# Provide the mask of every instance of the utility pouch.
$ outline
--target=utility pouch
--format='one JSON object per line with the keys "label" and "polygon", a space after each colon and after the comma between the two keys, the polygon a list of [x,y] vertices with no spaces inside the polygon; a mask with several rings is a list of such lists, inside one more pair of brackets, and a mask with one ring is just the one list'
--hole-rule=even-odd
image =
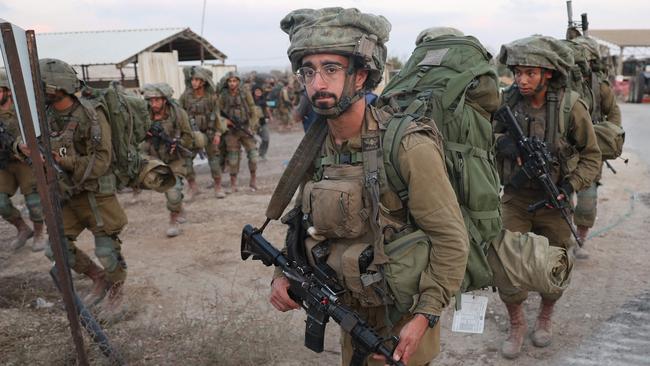
{"label": "utility pouch", "polygon": [[368,222],[369,217],[363,197],[363,182],[358,167],[352,166],[348,166],[330,169],[326,168],[323,173],[323,179],[316,182],[311,181],[305,184],[302,204],[304,213],[310,216],[314,227],[319,235],[334,239],[346,238],[350,239],[357,238],[366,233],[369,227]]}
{"label": "utility pouch", "polygon": [[380,306],[385,304],[386,295],[386,291],[382,275],[376,266],[371,264],[373,259],[372,252],[372,245],[365,243],[355,243],[347,246],[342,254],[341,261],[341,274],[345,283],[345,287],[349,289],[352,296],[358,300],[361,306],[368,307]]}
{"label": "utility pouch", "polygon": [[398,319],[405,314],[410,313],[413,307],[417,304],[419,292],[419,283],[422,272],[425,271],[429,263],[429,256],[431,245],[429,238],[421,229],[401,236],[396,239],[384,246],[385,253],[389,258],[389,262],[383,265],[383,270],[387,285],[390,290],[394,300],[394,309],[400,314],[390,314],[391,320]]}

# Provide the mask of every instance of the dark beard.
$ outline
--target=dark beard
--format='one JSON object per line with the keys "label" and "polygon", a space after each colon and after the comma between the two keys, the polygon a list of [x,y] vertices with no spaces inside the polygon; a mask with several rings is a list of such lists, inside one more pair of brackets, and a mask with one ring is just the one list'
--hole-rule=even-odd
{"label": "dark beard", "polygon": [[318,107],[319,108],[328,108],[330,107],[325,104],[327,102],[318,102],[317,99],[322,98],[333,98],[334,100],[334,105],[336,105],[338,101],[338,100],[337,96],[331,93],[323,91],[321,91],[314,93],[311,98],[312,105],[314,105]]}
{"label": "dark beard", "polygon": [[52,94],[46,94],[46,103],[47,105],[51,105],[60,101],[65,97],[64,95]]}

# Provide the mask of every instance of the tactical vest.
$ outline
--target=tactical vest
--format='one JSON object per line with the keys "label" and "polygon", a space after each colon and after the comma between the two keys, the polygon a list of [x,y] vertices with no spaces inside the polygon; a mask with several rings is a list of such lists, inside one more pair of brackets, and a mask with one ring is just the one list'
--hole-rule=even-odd
{"label": "tactical vest", "polygon": [[[6,111],[0,110],[0,121],[6,133],[9,135],[8,138],[3,138],[3,140],[10,141],[15,141],[15,139],[21,135],[19,123],[15,110],[13,107]],[[13,151],[13,146],[2,146],[7,149],[0,152],[0,169],[3,169],[2,165],[5,165],[9,162],[15,162],[20,160],[16,156]]]}
{"label": "tactical vest", "polygon": [[194,119],[196,126],[200,131],[205,133],[209,130],[214,130],[214,122],[217,118],[213,103],[214,103],[213,94],[205,94],[201,97],[196,97],[191,90],[187,90],[182,98],[183,102],[183,107],[186,111],[190,119]]}
{"label": "tactical vest", "polygon": [[236,95],[231,95],[228,89],[224,89],[221,95],[224,107],[223,112],[230,118],[237,118],[242,123],[242,127],[249,127],[254,112],[250,110],[246,101],[246,97],[241,87]]}
{"label": "tactical vest", "polygon": [[[344,301],[351,303],[353,299],[364,307],[389,306],[387,322],[395,322],[414,306],[414,296],[419,293],[419,277],[429,263],[430,242],[427,235],[409,222],[409,217],[398,196],[389,188],[385,177],[381,141],[385,126],[375,118],[380,115],[373,108],[367,110],[361,137],[361,151],[329,154],[324,147],[321,155],[315,162],[315,177],[304,185],[302,193],[302,203],[303,219],[310,235],[305,242],[309,265],[316,266],[320,263],[327,263],[336,273],[339,281],[349,290]],[[408,133],[431,131],[431,127],[414,123],[409,126]]]}
{"label": "tactical vest", "polygon": [[[71,196],[79,193],[84,190],[105,194],[115,193],[116,185],[115,177],[110,170],[104,175],[95,180],[88,180],[95,163],[95,149],[101,142],[101,130],[96,109],[90,102],[77,99],[68,113],[62,114],[56,113],[51,107],[46,110],[50,133],[50,148],[62,157],[71,156],[86,156],[86,144],[90,144],[91,150],[90,158],[87,167],[79,181],[74,181],[71,176],[61,177],[59,181],[64,196]],[[90,131],[90,139],[80,138],[75,140],[75,133],[79,128]],[[77,112],[81,107],[81,113]]]}
{"label": "tactical vest", "polygon": [[[546,121],[543,139],[553,159],[550,168],[553,181],[558,183],[564,178],[569,176],[577,167],[579,159],[579,151],[568,141],[569,122],[571,118],[571,112],[574,106],[579,100],[584,104],[577,92],[566,89],[558,90],[550,90],[546,93],[545,116]],[[504,92],[504,102],[512,108],[519,124],[525,134],[532,138],[529,128],[525,108],[523,108],[523,99],[515,84]],[[520,172],[520,168],[516,161],[505,158],[497,160],[497,166],[502,184],[508,185],[513,177]],[[537,182],[530,182],[527,188],[538,189]]]}
{"label": "tactical vest", "polygon": [[[167,104],[167,111],[168,115],[166,119],[157,121],[151,120],[152,124],[157,123],[161,124],[168,137],[178,140],[180,144],[181,131],[177,121],[181,118],[177,109],[178,107],[172,104]],[[173,153],[170,152],[168,147],[163,141],[156,145],[151,137],[147,137],[146,141],[149,145],[149,154],[158,158],[167,164],[179,159],[183,159],[179,150],[178,149]]]}

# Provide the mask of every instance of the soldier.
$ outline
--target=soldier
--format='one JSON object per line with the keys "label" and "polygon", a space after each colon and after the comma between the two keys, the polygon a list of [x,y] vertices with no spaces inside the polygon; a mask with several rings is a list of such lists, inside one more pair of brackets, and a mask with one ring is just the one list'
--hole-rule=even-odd
{"label": "soldier", "polygon": [[[9,246],[14,250],[21,248],[29,238],[33,237],[31,251],[42,251],[48,243],[44,233],[43,215],[34,175],[29,165],[17,155],[13,154],[13,147],[8,143],[20,136],[20,130],[6,73],[5,71],[0,71],[0,208],[0,215],[7,221],[17,228],[18,232],[16,238],[10,242]],[[14,195],[19,187],[24,198],[34,229],[30,228],[23,219],[20,212],[13,206],[10,197]]]}
{"label": "soldier", "polygon": [[[112,152],[111,131],[104,109],[84,99],[80,99],[75,96],[80,87],[80,82],[71,66],[58,59],[40,59],[39,65],[46,96],[46,115],[50,133],[50,142],[53,158],[70,180],[63,185],[64,199],[62,206],[63,230],[65,236],[69,263],[72,269],[91,278],[93,282],[93,288],[83,301],[89,306],[97,304],[107,295],[108,300],[103,303],[100,316],[109,321],[123,314],[123,287],[127,274],[127,266],[121,251],[122,243],[118,236],[127,222],[127,218],[116,196],[115,177],[110,169]],[[84,229],[88,229],[94,236],[95,254],[104,269],[98,266],[81,250],[75,246],[75,241]],[[30,150],[22,143],[19,148],[28,156]],[[48,246],[45,254],[53,261],[52,249]]]}
{"label": "soldier", "polygon": [[[180,104],[182,108],[186,110],[190,119],[191,125],[194,124],[202,134],[204,134],[208,142],[207,150],[208,162],[214,183],[215,193],[217,198],[225,198],[225,194],[222,189],[221,184],[221,172],[219,148],[222,134],[228,129],[221,123],[218,100],[212,79],[207,69],[200,67],[193,67],[191,70],[191,89],[187,88],[180,98]],[[195,195],[198,188],[195,181],[195,174],[190,160],[189,165],[189,172],[187,178],[191,190]]]}
{"label": "soldier", "polygon": [[[289,34],[291,43],[288,52],[292,67],[305,86],[307,95],[320,118],[316,123],[327,123],[329,131],[313,164],[315,171],[307,173],[308,181],[302,185],[297,201],[300,218],[310,227],[306,240],[298,243],[311,265],[325,261],[335,271],[340,282],[347,290],[342,299],[372,325],[382,336],[399,335],[400,339],[392,357],[409,365],[427,365],[439,352],[439,317],[463,279],[468,252],[467,234],[455,195],[446,175],[440,134],[434,128],[412,122],[408,127],[410,131],[399,144],[400,173],[405,179],[410,199],[407,208],[385,180],[379,182],[374,175],[380,167],[380,124],[392,115],[368,105],[364,99],[365,91],[374,89],[380,81],[386,58],[386,46],[390,24],[384,17],[361,13],[356,9],[329,8],[317,10],[304,9],[291,12],[281,22],[282,29]],[[405,313],[397,312],[393,301],[388,298],[387,280],[376,270],[387,262],[386,247],[419,228],[424,238],[423,252],[410,251],[404,258],[412,264],[423,258],[420,269],[406,264],[405,271],[395,277],[405,281],[411,277],[413,292],[406,295],[412,306]],[[269,301],[281,312],[300,308],[286,293],[290,282],[280,272],[276,272]],[[350,335],[342,333],[342,365],[349,364],[354,353]],[[377,355],[365,360],[369,365],[385,364]]]}
{"label": "soldier", "polygon": [[[585,51],[589,65],[587,69],[583,70],[583,74],[586,84],[591,91],[592,99],[591,117],[594,124],[606,120],[619,126],[622,125],[620,110],[616,102],[615,95],[608,80],[606,68],[602,67],[599,44],[593,39],[581,36],[572,40],[582,46]],[[577,193],[577,204],[575,210],[574,220],[577,227],[578,234],[584,246],[575,248],[575,256],[579,259],[587,259],[589,254],[584,247],[590,229],[594,225],[597,212],[597,191],[602,171],[602,162],[600,172],[588,188]]]}
{"label": "soldier", "polygon": [[[504,103],[510,105],[525,135],[545,141],[553,158],[551,169],[553,179],[562,193],[557,199],[570,201],[572,193],[589,187],[598,172],[600,161],[600,155],[587,107],[577,93],[566,88],[567,69],[574,61],[561,58],[558,53],[570,55],[571,51],[558,41],[549,37],[535,36],[515,41],[503,46],[498,59],[513,71],[515,79],[513,86],[504,92]],[[551,245],[562,247],[569,250],[573,244],[571,231],[558,210],[543,208],[533,213],[526,211],[529,205],[545,199],[545,192],[535,182],[529,181],[517,190],[512,184],[521,172],[520,168],[521,162],[516,143],[509,135],[501,121],[495,121],[494,129],[496,141],[497,161],[501,182],[505,186],[502,201],[504,228],[514,232],[533,232],[547,237]],[[516,358],[519,354],[527,330],[522,303],[528,297],[528,292],[507,288],[499,288],[499,296],[505,304],[510,318],[510,332],[501,349],[502,355],[507,358]],[[531,335],[533,344],[538,347],[546,347],[552,342],[551,317],[555,303],[561,295],[541,294],[541,305],[534,331]]]}
{"label": "soldier", "polygon": [[192,132],[187,114],[172,97],[173,92],[171,87],[165,83],[156,83],[143,85],[143,95],[149,104],[150,118],[152,123],[145,139],[139,147],[143,153],[159,159],[169,166],[176,176],[176,185],[164,193],[167,200],[167,208],[170,212],[170,218],[169,227],[166,232],[167,237],[174,237],[181,234],[180,224],[185,222],[182,203],[183,197],[183,179],[186,175],[188,170],[188,159],[193,153],[188,149],[192,147]]}
{"label": "soldier", "polygon": [[288,131],[291,129],[290,109],[292,107],[287,88],[282,81],[278,81],[272,88],[267,97],[267,99],[273,102],[274,106],[272,109],[273,118],[280,123],[283,130]]}
{"label": "soldier", "polygon": [[237,73],[233,72],[229,72],[226,76],[226,86],[221,93],[219,101],[221,112],[226,116],[225,120],[228,128],[229,129],[225,136],[227,155],[227,160],[230,177],[230,187],[227,192],[237,192],[237,176],[239,171],[240,159],[240,152],[242,144],[247,154],[248,164],[250,172],[250,179],[249,186],[252,192],[257,190],[256,177],[258,154],[256,143],[253,133],[257,127],[257,115],[254,102],[250,93],[240,87],[241,79]]}
{"label": "soldier", "polygon": [[257,134],[261,137],[261,142],[259,148],[259,159],[266,162],[266,155],[268,150],[270,139],[268,124],[270,114],[269,109],[266,103],[266,99],[262,87],[258,85],[253,87],[253,96],[258,118],[258,126]]}

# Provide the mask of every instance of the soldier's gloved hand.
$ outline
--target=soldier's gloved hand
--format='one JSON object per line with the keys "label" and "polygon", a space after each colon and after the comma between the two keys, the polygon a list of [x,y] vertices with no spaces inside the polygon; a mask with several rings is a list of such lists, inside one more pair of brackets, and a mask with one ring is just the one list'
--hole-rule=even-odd
{"label": "soldier's gloved hand", "polygon": [[574,191],[574,189],[570,182],[568,180],[564,180],[559,184],[559,189],[561,194],[556,198],[559,200],[565,200],[567,201],[571,199],[571,196]]}
{"label": "soldier's gloved hand", "polygon": [[517,146],[515,142],[511,137],[507,135],[503,135],[497,139],[496,146],[497,155],[500,157],[505,158],[512,160],[515,160],[518,154],[518,150]]}

